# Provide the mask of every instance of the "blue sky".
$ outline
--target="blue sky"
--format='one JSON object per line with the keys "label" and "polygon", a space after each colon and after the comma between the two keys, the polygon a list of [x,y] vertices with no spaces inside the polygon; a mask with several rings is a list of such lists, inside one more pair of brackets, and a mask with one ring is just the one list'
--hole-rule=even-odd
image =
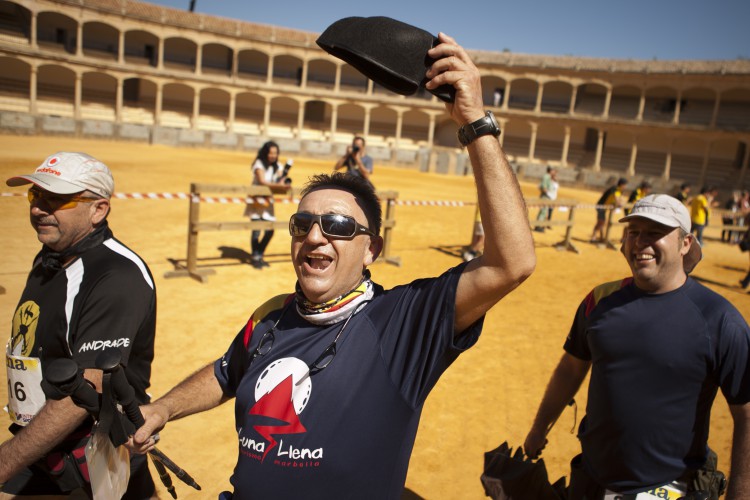
{"label": "blue sky", "polygon": [[[721,59],[750,58],[750,0],[546,0],[542,1],[526,0],[432,0],[428,2],[421,0],[262,0],[196,0],[196,12],[320,33],[329,25],[340,18],[351,16],[388,16],[435,33],[444,31],[454,37],[466,48],[497,51],[506,49],[519,53],[645,59]],[[188,10],[191,0],[149,0],[153,3]]]}

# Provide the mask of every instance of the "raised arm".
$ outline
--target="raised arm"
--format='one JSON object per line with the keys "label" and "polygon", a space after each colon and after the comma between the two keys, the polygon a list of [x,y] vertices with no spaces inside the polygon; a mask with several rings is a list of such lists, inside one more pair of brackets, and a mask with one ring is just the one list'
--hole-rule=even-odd
{"label": "raised arm", "polygon": [[734,421],[731,469],[727,494],[727,500],[737,500],[750,498],[750,460],[747,459],[750,457],[750,402],[743,405],[729,405],[730,411]]}
{"label": "raised arm", "polygon": [[149,438],[155,433],[162,429],[168,421],[177,419],[214,408],[229,399],[224,394],[214,373],[214,363],[212,362],[201,369],[170,390],[166,395],[152,403],[141,407],[145,422],[143,426],[136,432],[130,447],[132,451],[143,453],[153,447],[155,443]]}
{"label": "raised arm", "polygon": [[[485,233],[485,245],[483,255],[469,263],[459,281],[456,296],[455,326],[456,334],[460,333],[482,316],[496,303],[531,275],[536,265],[536,258],[526,208],[518,182],[497,139],[490,135],[485,135],[472,142],[467,148],[476,180],[479,207]],[[446,103],[446,109],[459,127],[474,121],[485,115],[479,72],[466,51],[450,37],[441,33],[439,39],[441,43],[427,53],[436,60],[425,76],[430,79],[425,86],[431,89],[447,83],[456,89],[455,103]]]}
{"label": "raised arm", "polygon": [[546,444],[546,436],[549,430],[579,389],[589,370],[591,363],[577,358],[565,352],[556,368],[547,387],[533,424],[525,440],[524,449],[527,455],[531,457],[537,457]]}

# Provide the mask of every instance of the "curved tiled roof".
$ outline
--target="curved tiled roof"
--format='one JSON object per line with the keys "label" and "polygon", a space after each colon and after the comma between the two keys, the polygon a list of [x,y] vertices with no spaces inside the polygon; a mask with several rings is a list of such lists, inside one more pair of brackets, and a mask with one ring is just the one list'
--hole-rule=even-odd
{"label": "curved tiled roof", "polygon": [[[643,60],[541,55],[469,50],[475,61],[479,65],[586,71],[630,73],[699,74],[750,74],[750,60]],[[58,3],[74,5],[94,10],[109,12],[158,23],[249,39],[316,48],[317,33],[254,23],[197,13],[131,0],[52,0]]]}

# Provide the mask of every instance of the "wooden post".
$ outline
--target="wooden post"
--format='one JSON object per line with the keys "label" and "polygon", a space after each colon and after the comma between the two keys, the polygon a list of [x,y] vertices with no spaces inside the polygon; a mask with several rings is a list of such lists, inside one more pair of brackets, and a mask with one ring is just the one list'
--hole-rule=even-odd
{"label": "wooden post", "polygon": [[[198,268],[198,236],[201,231],[251,230],[283,230],[287,228],[287,221],[248,220],[240,221],[220,221],[200,222],[200,206],[202,194],[209,193],[217,193],[233,195],[242,199],[231,200],[235,203],[244,202],[247,198],[256,196],[267,197],[273,196],[272,190],[265,186],[247,186],[237,185],[192,183],[190,189],[187,249],[187,257],[184,261],[177,259],[170,259],[175,269],[165,273],[164,278],[181,277],[191,277],[203,283],[207,281],[207,276],[216,273],[212,268]],[[383,261],[398,266],[402,265],[400,257],[391,255],[391,242],[395,225],[395,203],[398,193],[394,191],[386,191],[377,193],[380,199],[386,202],[386,214],[382,224],[383,230],[383,251],[378,261]],[[289,196],[293,196],[294,192],[289,192]]]}
{"label": "wooden post", "polygon": [[398,195],[397,192],[391,191],[377,193],[380,199],[384,199],[386,207],[385,218],[383,221],[383,250],[381,258],[386,262],[401,267],[401,261],[400,257],[391,255],[391,242],[393,235],[392,233],[395,226],[395,202]]}

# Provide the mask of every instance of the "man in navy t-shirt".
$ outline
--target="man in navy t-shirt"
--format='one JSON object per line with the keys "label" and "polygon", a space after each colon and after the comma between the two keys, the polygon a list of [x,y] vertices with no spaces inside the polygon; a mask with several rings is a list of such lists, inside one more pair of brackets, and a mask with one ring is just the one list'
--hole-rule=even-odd
{"label": "man in navy t-shirt", "polygon": [[[479,205],[485,225],[486,241],[484,255],[434,278],[418,280],[386,291],[371,280],[368,268],[381,252],[381,206],[370,184],[363,179],[339,173],[316,176],[303,191],[298,210],[290,220],[292,262],[298,279],[295,292],[273,298],[257,308],[222,358],[197,372],[153,404],[142,408],[147,422],[136,434],[134,448],[141,452],[153,444],[147,438],[170,420],[215,407],[234,397],[238,460],[231,480],[236,498],[400,498],[423,404],[441,374],[461,352],[477,342],[485,312],[528,277],[535,267],[535,256],[521,191],[497,139],[498,128],[478,129],[467,147],[477,179]],[[443,34],[438,45],[427,53],[436,61],[427,72],[428,89],[447,84],[456,88],[455,102],[446,108],[459,126],[491,119],[483,110],[479,72],[464,49]]]}
{"label": "man in navy t-shirt", "polygon": [[576,478],[588,478],[579,491],[591,499],[602,499],[605,495],[649,493],[658,498],[675,498],[695,489],[698,470],[710,468],[707,442],[711,407],[719,388],[729,405],[734,422],[732,472],[727,498],[750,498],[750,403],[750,329],[741,315],[727,300],[687,276],[701,258],[701,248],[690,231],[690,217],[684,205],[671,196],[660,194],[646,196],[635,204],[630,214],[619,221],[627,223],[622,251],[632,271],[632,277],[598,286],[580,304],[564,347],[566,351],[552,377],[524,446],[526,453],[535,458],[545,446],[547,432],[591,369],[586,415],[578,431],[582,446],[581,474],[572,474],[571,498],[580,498]]}

